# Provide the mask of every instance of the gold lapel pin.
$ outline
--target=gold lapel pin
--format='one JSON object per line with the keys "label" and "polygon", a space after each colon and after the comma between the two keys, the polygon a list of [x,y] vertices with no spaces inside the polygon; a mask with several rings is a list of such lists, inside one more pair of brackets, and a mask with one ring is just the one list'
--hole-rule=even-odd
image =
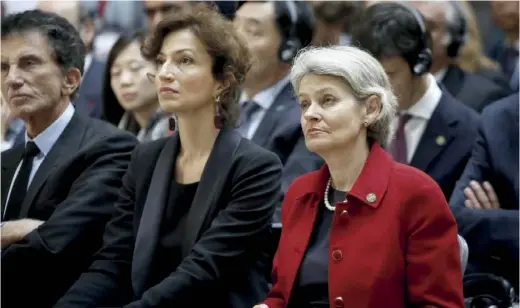
{"label": "gold lapel pin", "polygon": [[444,145],[446,142],[446,140],[444,136],[440,135],[441,136],[437,136],[436,139],[436,144],[440,146]]}

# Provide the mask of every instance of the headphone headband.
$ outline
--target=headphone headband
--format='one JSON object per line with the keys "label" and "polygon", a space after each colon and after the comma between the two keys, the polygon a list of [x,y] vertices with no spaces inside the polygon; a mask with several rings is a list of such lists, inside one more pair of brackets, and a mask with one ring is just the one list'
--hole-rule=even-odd
{"label": "headphone headband", "polygon": [[456,58],[458,55],[460,49],[463,45],[465,41],[466,31],[467,25],[466,18],[464,14],[463,9],[459,3],[455,1],[451,1],[447,4],[451,6],[455,13],[456,20],[454,25],[448,25],[448,30],[450,33],[450,40],[447,46],[447,55],[452,58]]}
{"label": "headphone headband", "polygon": [[424,19],[417,9],[414,8],[403,2],[398,3],[413,16],[421,31],[420,40],[415,51],[411,54],[405,55],[405,57],[409,64],[411,68],[413,75],[419,76],[429,71],[432,61],[432,54],[428,44],[429,39],[427,29],[425,24]]}

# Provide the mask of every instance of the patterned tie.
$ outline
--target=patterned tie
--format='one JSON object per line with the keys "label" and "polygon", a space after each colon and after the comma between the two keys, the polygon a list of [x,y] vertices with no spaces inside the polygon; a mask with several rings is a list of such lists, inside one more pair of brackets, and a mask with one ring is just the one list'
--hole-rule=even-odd
{"label": "patterned tie", "polygon": [[253,101],[247,101],[241,106],[239,123],[238,126],[237,131],[243,135],[241,136],[247,137],[247,134],[251,125],[251,121],[254,114],[261,109],[260,105]]}
{"label": "patterned tie", "polygon": [[406,137],[404,128],[406,124],[413,116],[409,114],[402,114],[399,118],[398,126],[395,137],[390,147],[390,152],[395,162],[399,162],[405,164],[408,162],[407,157],[407,150]]}

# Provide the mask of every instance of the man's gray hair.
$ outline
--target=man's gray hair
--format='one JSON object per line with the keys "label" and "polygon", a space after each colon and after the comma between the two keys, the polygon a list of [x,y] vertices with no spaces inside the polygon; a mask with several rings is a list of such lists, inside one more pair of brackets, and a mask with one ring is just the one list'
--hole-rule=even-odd
{"label": "man's gray hair", "polygon": [[341,77],[350,88],[353,95],[359,103],[363,103],[370,96],[375,95],[380,99],[381,105],[381,110],[375,121],[368,126],[368,137],[374,140],[384,148],[388,148],[395,132],[396,120],[397,99],[393,93],[389,79],[380,63],[368,53],[356,47],[344,46],[333,46],[331,47],[309,47],[301,50],[295,59],[290,74],[292,84],[297,94],[298,93],[301,80],[306,75],[310,73]]}

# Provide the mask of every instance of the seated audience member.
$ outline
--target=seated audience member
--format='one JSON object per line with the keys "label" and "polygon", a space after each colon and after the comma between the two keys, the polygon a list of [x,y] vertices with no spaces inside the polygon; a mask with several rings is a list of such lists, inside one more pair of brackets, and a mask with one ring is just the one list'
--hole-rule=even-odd
{"label": "seated audience member", "polygon": [[67,19],[77,30],[86,48],[86,52],[84,62],[83,73],[77,94],[72,102],[77,113],[90,116],[96,118],[100,118],[102,105],[101,98],[102,75],[104,68],[104,63],[96,58],[94,51],[94,41],[96,33],[95,21],[97,13],[94,6],[86,6],[83,1],[38,1],[38,9],[47,12],[55,13]]}
{"label": "seated audience member", "polygon": [[434,74],[436,78],[447,90],[452,95],[458,100],[480,112],[484,107],[493,102],[510,94],[511,91],[500,86],[482,76],[462,70],[456,63],[456,60],[464,39],[465,30],[461,26],[455,7],[450,1],[413,1],[409,4],[418,9],[425,19],[425,25],[431,34],[432,56],[432,63],[430,72]]}
{"label": "seated audience member", "polygon": [[270,225],[275,206],[279,201],[282,166],[276,155],[243,138],[233,129],[238,113],[237,91],[249,67],[249,53],[230,22],[213,10],[204,7],[197,10],[169,16],[159,23],[156,29],[143,48],[144,57],[157,63],[156,87],[159,93],[159,102],[163,110],[176,114],[178,128],[173,136],[139,145],[134,152],[130,166],[124,178],[119,200],[116,205],[118,212],[107,226],[104,244],[88,271],[84,273],[55,307],[238,307],[250,307],[267,294],[267,278],[271,260],[265,252],[270,240]]}
{"label": "seated audience member", "polygon": [[[79,10],[79,21],[77,28],[87,49],[85,58],[84,73],[78,92],[78,96],[73,103],[79,111],[92,117],[101,118],[102,106],[102,75],[106,65],[103,58],[102,60],[96,56],[94,48],[94,41],[96,37],[96,11],[86,7],[78,0]],[[56,5],[54,1],[49,1],[52,5]]]}
{"label": "seated audience member", "polygon": [[1,25],[1,58],[2,94],[13,115],[23,121],[25,126],[24,142],[1,154],[1,201],[2,211],[1,240],[2,290],[1,307],[51,307],[60,298],[91,262],[92,255],[100,248],[105,224],[115,211],[114,204],[118,197],[122,178],[130,161],[131,153],[137,142],[132,135],[119,131],[111,125],[76,112],[71,102],[78,89],[84,66],[85,48],[77,31],[63,18],[54,14],[33,10],[5,17]]}
{"label": "seated audience member", "polygon": [[296,58],[291,73],[291,79],[301,107],[303,129],[307,147],[322,157],[326,163],[320,170],[301,176],[290,186],[282,205],[282,234],[273,265],[273,287],[264,304],[271,308],[293,307],[297,308],[340,307],[463,307],[461,266],[457,238],[457,226],[440,188],[429,176],[414,168],[396,162],[382,149],[389,145],[395,124],[396,101],[388,78],[380,64],[367,53],[353,47],[338,47],[308,49]]}
{"label": "seated audience member", "polygon": [[[191,9],[197,10],[197,6],[202,6],[212,8],[219,11],[225,18],[232,20],[238,3],[240,1],[232,1],[228,0],[222,1],[190,1],[168,0],[143,0],[142,4],[146,18],[145,22],[147,30],[153,31],[154,27],[167,16],[173,14],[179,14]],[[116,5],[113,5],[114,9],[118,9]]]}
{"label": "seated audience member", "polygon": [[504,277],[512,282],[518,291],[519,248],[519,178],[518,174],[519,136],[519,95],[516,93],[489,106],[483,111],[478,137],[473,150],[472,155],[449,201],[458,224],[460,233],[466,240],[469,246],[469,263],[468,272],[490,272]]}
{"label": "seated audience member", "polygon": [[137,32],[129,35],[123,35],[116,41],[109,54],[104,77],[103,94],[103,108],[104,118],[121,129],[128,131],[136,135],[139,141],[148,141],[167,136],[169,132],[168,115],[160,109],[156,90],[154,85],[146,76],[155,72],[154,62],[145,60],[141,54],[140,48],[144,40],[144,33]]}
{"label": "seated audience member", "polygon": [[360,13],[363,3],[358,1],[309,1],[313,9],[316,22],[313,39],[311,45],[316,46],[343,45],[350,45],[350,37],[347,31],[350,27],[350,25],[355,18],[354,17]]}
{"label": "seated audience member", "polygon": [[518,92],[519,88],[519,50],[520,46],[519,37],[519,1],[490,1],[491,11],[491,15],[495,25],[500,29],[500,31],[494,41],[488,44],[489,48],[488,52],[491,58],[498,62],[507,78],[511,87],[514,91]]}
{"label": "seated audience member", "polygon": [[371,6],[364,11],[352,32],[353,45],[358,46],[366,50],[379,60],[388,75],[398,99],[399,121],[395,137],[389,149],[395,161],[411,165],[430,175],[439,185],[448,199],[469,158],[476,134],[478,122],[478,115],[475,111],[454,99],[450,94],[438,85],[432,74],[428,72],[431,62],[431,54],[429,33],[419,12],[413,8],[399,3],[382,2]]}
{"label": "seated audience member", "polygon": [[2,96],[0,99],[1,104],[0,107],[1,116],[0,121],[0,135],[1,139],[0,148],[0,153],[11,148],[16,145],[23,143],[24,139],[25,130],[24,129],[24,123],[21,119],[15,118],[14,119],[13,115]]}
{"label": "seated audience member", "polygon": [[[312,8],[308,3],[301,1],[270,1],[262,2],[244,1],[237,10],[234,21],[235,25],[244,37],[253,56],[252,68],[248,73],[242,87],[243,92],[240,98],[241,112],[238,131],[246,138],[277,154],[284,165],[282,184],[282,191],[285,192],[293,180],[300,175],[318,169],[323,162],[319,157],[306,149],[299,122],[300,114],[298,104],[289,80],[290,64],[299,49],[310,44],[313,37],[314,23]],[[274,221],[279,221],[278,214]]]}
{"label": "seated audience member", "polygon": [[499,65],[484,54],[482,47],[482,41],[476,18],[475,13],[468,0],[461,1],[454,1],[450,3],[455,7],[456,18],[458,18],[462,28],[465,30],[464,39],[457,56],[457,65],[464,71],[478,74],[487,78],[503,88],[512,92],[509,82],[501,70]]}

